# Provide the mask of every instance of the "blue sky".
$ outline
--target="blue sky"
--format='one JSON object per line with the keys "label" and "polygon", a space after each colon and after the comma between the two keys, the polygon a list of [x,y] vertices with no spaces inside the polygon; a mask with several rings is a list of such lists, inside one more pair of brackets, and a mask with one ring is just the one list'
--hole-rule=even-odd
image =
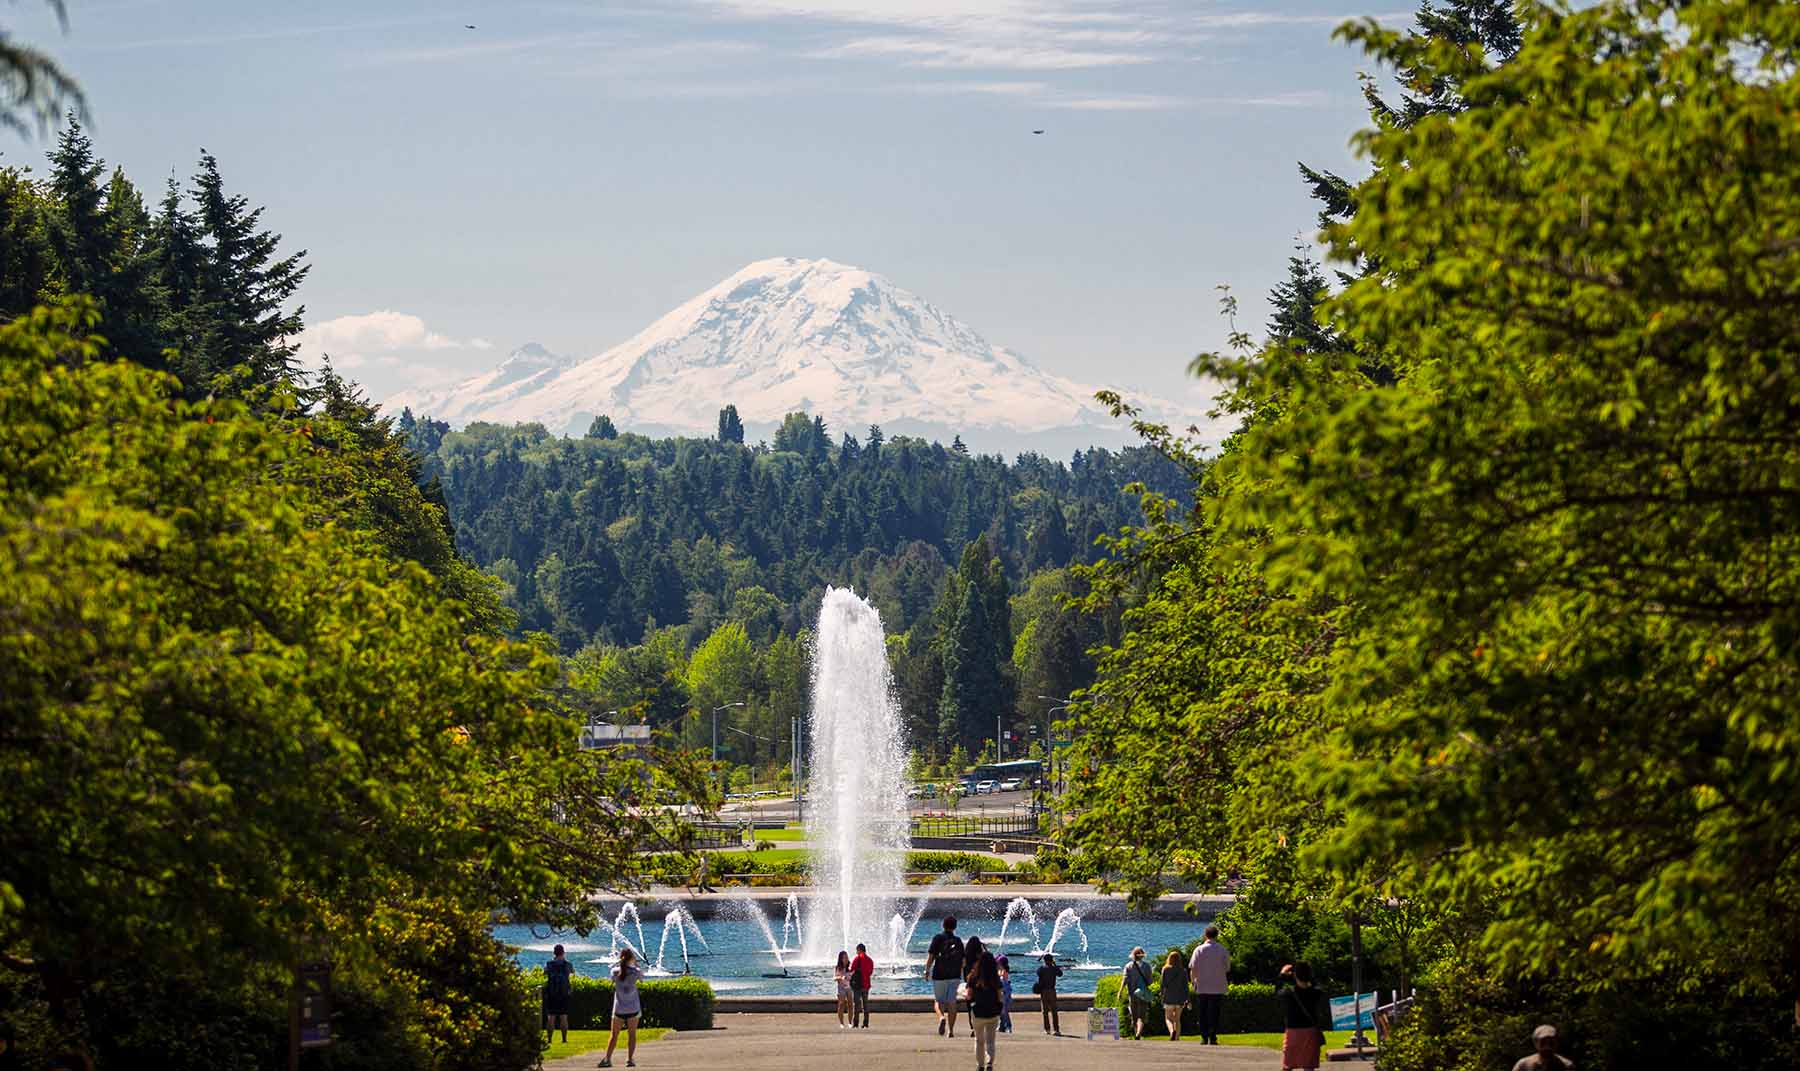
{"label": "blue sky", "polygon": [[[96,149],[154,195],[171,172],[186,178],[202,146],[217,155],[229,184],[268,208],[266,220],[314,265],[304,295],[314,336],[375,393],[481,370],[526,340],[579,356],[599,352],[751,260],[774,256],[826,257],[878,271],[1046,368],[1088,382],[1128,382],[1168,399],[1198,397],[1183,371],[1189,356],[1224,339],[1215,286],[1230,284],[1255,323],[1297,237],[1313,232],[1315,211],[1296,175],[1296,160],[1358,173],[1347,140],[1364,121],[1356,75],[1368,62],[1330,38],[1338,21],[1366,13],[1400,24],[1410,4],[1265,0],[635,0],[620,3],[71,0],[66,36],[41,4],[0,7],[0,26],[54,54],[87,88]],[[0,133],[5,161],[37,162],[43,148]]]}

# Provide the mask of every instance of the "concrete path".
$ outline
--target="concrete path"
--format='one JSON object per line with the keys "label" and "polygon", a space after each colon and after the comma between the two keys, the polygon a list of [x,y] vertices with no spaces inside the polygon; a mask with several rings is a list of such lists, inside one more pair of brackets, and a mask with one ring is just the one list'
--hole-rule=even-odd
{"label": "concrete path", "polygon": [[[974,1065],[973,1040],[967,1034],[966,1019],[959,1018],[958,1037],[951,1039],[935,1035],[935,1016],[928,1014],[872,1015],[870,1030],[847,1030],[837,1027],[835,1016],[783,1014],[729,1014],[717,1016],[714,1030],[672,1034],[639,1047],[637,1064],[642,1071],[840,1071],[877,1068],[887,1071],[969,1071]],[[1128,1063],[1133,1071],[1230,1071],[1271,1071],[1280,1067],[1279,1054],[1270,1049],[1179,1043],[1088,1041],[1082,1038],[1044,1036],[1039,1021],[1014,1017],[1019,1033],[999,1037],[995,1071],[1092,1071],[1096,1066]],[[601,1051],[547,1063],[545,1071],[572,1071],[596,1067]],[[1066,1030],[1084,1029],[1085,1017],[1078,1013],[1062,1018]],[[623,1038],[614,1065],[624,1068]]]}

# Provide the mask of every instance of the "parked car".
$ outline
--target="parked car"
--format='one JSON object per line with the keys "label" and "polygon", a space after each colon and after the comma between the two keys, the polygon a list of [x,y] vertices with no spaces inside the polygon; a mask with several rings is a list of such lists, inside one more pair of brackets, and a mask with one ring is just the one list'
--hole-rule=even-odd
{"label": "parked car", "polygon": [[1010,792],[1020,790],[1023,786],[1023,781],[1019,778],[1010,778],[1000,782],[997,789],[1001,792]]}
{"label": "parked car", "polygon": [[975,794],[991,794],[997,791],[999,786],[997,782],[991,779],[985,779],[978,782],[975,787]]}

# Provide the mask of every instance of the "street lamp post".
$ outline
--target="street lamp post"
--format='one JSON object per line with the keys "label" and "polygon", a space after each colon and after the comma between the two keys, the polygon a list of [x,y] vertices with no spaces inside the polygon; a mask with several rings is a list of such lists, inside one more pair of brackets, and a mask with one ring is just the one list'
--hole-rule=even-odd
{"label": "street lamp post", "polygon": [[719,758],[719,716],[722,711],[736,707],[746,707],[746,702],[739,701],[727,703],[713,709],[712,714],[712,761],[716,764]]}

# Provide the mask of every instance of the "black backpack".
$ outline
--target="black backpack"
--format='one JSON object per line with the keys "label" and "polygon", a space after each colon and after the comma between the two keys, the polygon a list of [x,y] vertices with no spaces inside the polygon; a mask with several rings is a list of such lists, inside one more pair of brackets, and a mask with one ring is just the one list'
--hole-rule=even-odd
{"label": "black backpack", "polygon": [[962,940],[953,934],[946,934],[942,935],[945,939],[940,957],[944,963],[943,969],[951,972],[955,977],[962,978],[964,962],[964,944]]}

